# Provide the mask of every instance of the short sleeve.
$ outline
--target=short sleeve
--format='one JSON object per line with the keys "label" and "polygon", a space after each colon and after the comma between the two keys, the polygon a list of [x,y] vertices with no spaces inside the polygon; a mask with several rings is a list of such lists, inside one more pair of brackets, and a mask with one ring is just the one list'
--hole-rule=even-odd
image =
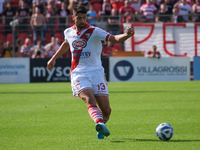
{"label": "short sleeve", "polygon": [[110,37],[110,34],[106,31],[97,27],[96,27],[95,31],[96,33],[96,37],[101,41],[108,41]]}

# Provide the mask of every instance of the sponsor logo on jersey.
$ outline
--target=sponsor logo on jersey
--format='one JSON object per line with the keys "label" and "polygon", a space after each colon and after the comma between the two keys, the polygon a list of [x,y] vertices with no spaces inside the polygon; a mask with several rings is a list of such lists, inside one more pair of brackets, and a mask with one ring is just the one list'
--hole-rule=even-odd
{"label": "sponsor logo on jersey", "polygon": [[91,52],[73,52],[73,57],[76,58],[77,57],[81,59],[85,58],[89,58],[91,56]]}
{"label": "sponsor logo on jersey", "polygon": [[73,41],[72,45],[74,49],[81,49],[86,47],[87,43],[84,39],[79,39],[81,40],[77,40]]}
{"label": "sponsor logo on jersey", "polygon": [[88,39],[89,39],[90,35],[90,33],[87,33],[85,34]]}
{"label": "sponsor logo on jersey", "polygon": [[68,38],[74,38],[76,36],[68,36]]}

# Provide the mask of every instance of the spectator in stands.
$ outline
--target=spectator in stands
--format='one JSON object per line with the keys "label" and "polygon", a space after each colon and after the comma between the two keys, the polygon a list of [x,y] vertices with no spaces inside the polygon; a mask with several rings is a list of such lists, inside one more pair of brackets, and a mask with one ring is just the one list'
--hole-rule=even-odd
{"label": "spectator in stands", "polygon": [[173,14],[172,11],[174,4],[175,3],[171,0],[163,0],[165,1],[160,4],[165,4],[167,8],[167,11],[165,11],[169,14]]}
{"label": "spectator in stands", "polygon": [[31,58],[31,57],[33,53],[32,49],[31,51],[31,47],[32,47],[30,42],[30,38],[26,38],[23,45],[22,46],[20,50],[20,51],[22,55],[22,57],[27,57]]}
{"label": "spectator in stands", "polygon": [[139,13],[142,2],[142,0],[130,0],[131,6],[132,7],[136,10],[134,11],[138,11]]}
{"label": "spectator in stands", "polygon": [[[59,45],[63,43],[63,41],[60,41],[64,39],[56,38],[55,37],[56,42],[56,46],[57,45],[61,46]],[[58,50],[58,49],[57,48],[57,50]]]}
{"label": "spectator in stands", "polygon": [[46,56],[46,51],[44,47],[40,41],[39,42],[38,40],[37,45],[33,46],[31,49],[33,52],[32,58],[45,58]]}
{"label": "spectator in stands", "polygon": [[98,15],[97,15],[96,11],[93,10],[93,4],[90,4],[89,9],[87,12],[87,16],[88,22],[89,24],[95,26],[96,24],[96,20]]}
{"label": "spectator in stands", "polygon": [[4,46],[2,41],[0,41],[0,58],[4,57],[4,53],[3,55],[4,50]]}
{"label": "spectator in stands", "polygon": [[57,12],[55,5],[53,5],[53,0],[49,0],[47,4],[46,14],[47,20],[47,30],[46,28],[47,32],[49,27],[50,29],[50,35],[53,36],[54,36],[55,21],[56,17],[56,10]]}
{"label": "spectator in stands", "polygon": [[138,23],[136,22],[141,23],[146,23],[147,21],[146,20],[146,16],[144,16],[141,12],[137,11],[135,13],[135,22]]}
{"label": "spectator in stands", "polygon": [[57,13],[57,21],[59,25],[59,32],[63,32],[66,28],[66,25],[68,21],[67,19],[69,18],[67,17],[70,13],[70,11],[68,10],[65,2],[61,2],[61,6],[59,10],[58,8],[56,15]]}
{"label": "spectator in stands", "polygon": [[166,10],[167,10],[166,5],[165,4],[161,4],[160,6],[160,10],[155,19],[156,23],[167,23],[171,22],[172,18],[171,20],[171,14],[168,14]]}
{"label": "spectator in stands", "polygon": [[133,21],[134,23],[135,18],[134,20],[135,10],[134,8],[130,6],[130,4],[129,0],[125,0],[124,3],[124,5],[120,7],[119,11],[119,15],[123,16],[122,17],[122,23],[131,23]]}
{"label": "spectator in stands", "polygon": [[38,7],[40,9],[40,13],[43,13],[41,14],[46,15],[46,0],[33,0],[32,3],[33,10],[32,15],[34,13],[35,9],[35,7]]}
{"label": "spectator in stands", "polygon": [[147,56],[148,57],[154,58],[158,58],[158,60],[161,56],[160,52],[157,50],[157,46],[155,45],[153,45],[152,48],[152,50],[148,51]]}
{"label": "spectator in stands", "polygon": [[174,23],[179,23],[184,22],[183,17],[178,15],[178,10],[175,8],[172,9],[173,14],[172,21]]}
{"label": "spectator in stands", "polygon": [[106,31],[108,31],[108,25],[107,21],[105,21],[104,15],[100,14],[97,18],[96,22],[96,26]]}
{"label": "spectator in stands", "polygon": [[5,32],[5,37],[6,37],[8,33],[12,33],[12,27],[10,26],[10,22],[13,21],[15,14],[14,8],[13,10],[11,7],[11,3],[8,2],[6,5],[6,7],[2,14],[2,18],[4,26]]}
{"label": "spectator in stands", "polygon": [[57,51],[59,49],[60,45],[59,46],[58,41],[55,37],[51,37],[51,42],[47,44],[46,44],[44,48],[47,50],[49,50],[51,45],[53,45],[54,49]]}
{"label": "spectator in stands", "polygon": [[40,9],[37,7],[35,7],[35,11],[33,12],[36,12],[32,15],[30,23],[31,27],[33,31],[33,39],[34,45],[36,45],[37,37],[37,35],[40,35],[40,39],[43,45],[44,45],[44,34],[45,26],[46,22],[45,17],[44,15],[40,13]]}
{"label": "spectator in stands", "polygon": [[22,57],[22,55],[20,51],[21,47],[22,47],[23,43],[22,39],[18,38],[16,41],[15,53],[15,57]]}
{"label": "spectator in stands", "polygon": [[117,11],[114,9],[111,10],[111,15],[108,19],[108,28],[109,32],[113,35],[118,35],[120,32],[120,25],[119,16],[117,15]]}
{"label": "spectator in stands", "polygon": [[124,0],[110,0],[110,2],[112,6],[112,8],[113,8],[117,11],[117,15],[121,6],[122,7],[124,4]]}
{"label": "spectator in stands", "polygon": [[108,57],[112,56],[112,52],[115,52],[119,50],[113,47],[113,43],[108,41],[107,43],[106,41],[106,45],[103,49],[102,52],[102,56],[107,57]]}
{"label": "spectator in stands", "polygon": [[90,4],[89,0],[70,0],[70,2],[68,8],[72,14],[74,12],[72,12],[74,5],[79,4],[80,5],[84,5],[88,10],[89,8],[89,2]]}
{"label": "spectator in stands", "polygon": [[47,53],[46,58],[51,58],[56,52],[56,50],[53,44],[50,44],[48,48],[46,49]]}
{"label": "spectator in stands", "polygon": [[103,2],[101,10],[101,14],[105,16],[105,20],[107,20],[107,16],[110,16],[111,14],[112,5],[109,3],[109,0],[103,0]]}
{"label": "spectator in stands", "polygon": [[33,58],[43,58],[43,57],[40,51],[36,51],[32,57]]}
{"label": "spectator in stands", "polygon": [[[23,0],[26,4],[26,6],[29,10],[30,16],[32,15],[33,1],[34,0]],[[20,0],[20,1],[21,1],[22,0]]]}
{"label": "spectator in stands", "polygon": [[5,43],[3,53],[4,57],[8,58],[13,57],[13,50],[11,46],[11,43],[9,41],[5,41],[7,42]]}
{"label": "spectator in stands", "polygon": [[20,2],[20,6],[16,13],[16,17],[19,21],[18,30],[20,32],[28,32],[28,23],[29,25],[28,19],[30,16],[29,10],[26,6],[26,4],[23,0]]}
{"label": "spectator in stands", "polygon": [[90,0],[77,0],[79,4],[83,5],[85,8],[89,9]]}
{"label": "spectator in stands", "polygon": [[154,4],[151,3],[151,0],[146,0],[146,3],[142,4],[141,8],[140,6],[140,11],[145,17],[146,15],[146,21],[149,22],[154,22],[155,20],[154,21],[154,16],[157,12],[157,9]]}
{"label": "spectator in stands", "polygon": [[191,17],[188,16],[191,14],[191,6],[185,2],[187,1],[185,0],[180,0],[174,4],[174,8],[178,9],[178,15],[183,17],[184,22],[186,22],[191,21]]}
{"label": "spectator in stands", "polygon": [[194,5],[193,3],[192,10],[193,14],[195,14],[193,18],[194,22],[200,22],[200,0],[196,0],[195,3]]}

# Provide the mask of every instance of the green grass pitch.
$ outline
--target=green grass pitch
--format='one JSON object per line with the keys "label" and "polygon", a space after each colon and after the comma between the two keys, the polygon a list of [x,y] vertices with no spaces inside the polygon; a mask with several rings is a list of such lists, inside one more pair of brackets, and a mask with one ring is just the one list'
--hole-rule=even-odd
{"label": "green grass pitch", "polygon": [[[74,98],[72,94],[70,83],[42,83],[20,84],[0,84],[0,150],[196,150],[200,148],[200,81],[189,81],[185,82],[108,82],[110,97],[110,101],[112,112],[110,119],[106,125],[112,134],[103,140],[97,140],[95,128],[95,124],[88,114],[86,106],[82,100]],[[170,123],[174,129],[174,135],[171,140],[165,142],[160,140],[156,137],[155,130],[158,125],[164,122]]]}

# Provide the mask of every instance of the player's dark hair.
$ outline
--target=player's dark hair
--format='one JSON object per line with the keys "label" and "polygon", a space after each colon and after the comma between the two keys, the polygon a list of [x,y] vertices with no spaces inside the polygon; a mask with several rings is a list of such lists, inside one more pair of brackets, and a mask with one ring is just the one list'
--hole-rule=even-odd
{"label": "player's dark hair", "polygon": [[87,9],[82,5],[75,5],[73,9],[73,14],[76,15],[79,13],[86,14],[87,14]]}

